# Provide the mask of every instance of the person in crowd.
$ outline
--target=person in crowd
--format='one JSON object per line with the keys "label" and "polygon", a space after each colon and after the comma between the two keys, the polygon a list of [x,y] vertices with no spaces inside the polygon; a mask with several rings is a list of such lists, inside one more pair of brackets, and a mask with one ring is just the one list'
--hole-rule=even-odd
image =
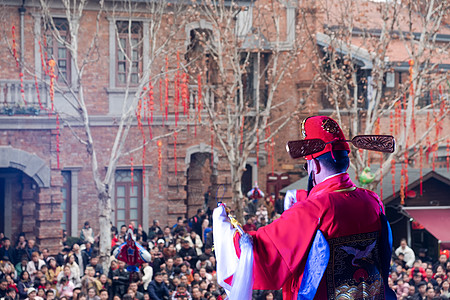
{"label": "person in crowd", "polygon": [[2,298],[6,297],[6,296],[8,289],[8,283],[6,279],[5,278],[1,278],[3,279],[0,279],[0,298]]}
{"label": "person in crowd", "polygon": [[446,268],[447,260],[448,262],[448,258],[445,253],[441,253],[437,262],[433,264],[433,271],[436,273],[438,266],[442,266],[444,270]]}
{"label": "person in crowd", "polygon": [[265,223],[267,223],[269,219],[267,209],[264,205],[265,204],[260,204],[258,208],[255,215],[256,219],[256,220],[260,220],[262,217],[265,221]]}
{"label": "person in crowd", "polygon": [[[31,256],[33,258],[27,264],[27,270],[30,275],[31,281],[34,281],[36,275],[43,265],[45,265],[45,263],[41,258],[40,260],[40,256],[39,252],[35,251],[36,252],[33,252]],[[32,241],[34,240],[29,240]]]}
{"label": "person in crowd", "polygon": [[109,298],[108,290],[106,289],[101,289],[99,294],[100,300],[108,300]]}
{"label": "person in crowd", "polygon": [[275,201],[275,213],[279,215],[281,215],[284,211],[284,199],[282,195],[280,193]]}
{"label": "person in crowd", "polygon": [[34,239],[29,239],[27,242],[25,250],[27,254],[29,260],[30,259],[31,261],[33,253],[38,252],[39,255],[39,249],[36,245],[36,243]]}
{"label": "person in crowd", "polygon": [[71,281],[73,285],[77,288],[80,288],[81,286],[81,280],[77,273],[74,274],[72,271],[72,268],[70,264],[66,264],[63,269],[63,272],[60,272],[60,273],[57,278],[58,282],[64,277],[70,281]]}
{"label": "person in crowd", "polygon": [[146,292],[148,290],[148,286],[152,280],[153,274],[153,268],[146,262],[145,261],[142,265],[141,270],[143,276],[142,277],[142,282],[143,290]]}
{"label": "person in crowd", "polygon": [[407,242],[405,238],[402,238],[400,242],[400,246],[395,250],[395,255],[397,255],[397,256],[401,253],[403,253],[404,257],[404,259],[403,259],[408,267],[411,268],[413,265],[416,259],[415,258],[415,254],[413,250],[407,245]]}
{"label": "person in crowd", "polygon": [[8,260],[12,263],[15,264],[16,262],[16,254],[15,250],[11,245],[11,241],[8,237],[4,237],[1,241],[0,255],[0,259],[3,260]]}
{"label": "person in crowd", "polygon": [[82,251],[80,247],[81,246],[76,243],[72,245],[72,252],[76,263],[79,268],[79,273],[78,273],[80,277],[84,274],[84,271],[89,261],[89,257],[87,253]]}
{"label": "person in crowd", "polygon": [[49,249],[48,248],[44,248],[43,250],[42,248],[41,256],[40,258],[45,262],[47,262],[47,260],[50,255]]}
{"label": "person in crowd", "polygon": [[91,287],[95,289],[96,294],[98,293],[101,288],[101,284],[100,281],[95,278],[95,268],[91,267],[88,266],[85,271],[85,274],[81,280],[81,291],[86,294],[88,294],[88,291]]}
{"label": "person in crowd", "polygon": [[154,234],[152,235],[157,235],[161,233],[163,233],[163,232],[160,226],[159,220],[155,220],[157,219],[153,220],[153,224],[149,229],[149,234],[152,233]]}
{"label": "person in crowd", "polygon": [[27,269],[28,260],[26,255],[25,254],[15,266],[15,270],[18,278],[21,276],[22,272],[26,271]]}
{"label": "person in crowd", "polygon": [[[85,242],[84,247],[84,249],[82,249],[82,253],[83,251],[87,256],[90,262],[90,260],[94,252],[92,251],[94,250],[92,246],[92,243],[88,242]],[[81,246],[80,249],[82,248]]]}
{"label": "person in crowd", "polygon": [[200,235],[198,235],[193,229],[186,238],[189,242],[190,247],[194,248],[196,250],[197,256],[201,255],[202,253],[203,243],[201,240]]}
{"label": "person in crowd", "polygon": [[206,218],[204,209],[200,208],[197,210],[197,214],[190,219],[191,226],[192,230],[196,232],[198,236],[201,236],[202,234],[202,224],[204,219]]}
{"label": "person in crowd", "polygon": [[55,296],[55,291],[52,289],[47,289],[45,295],[46,293],[46,298],[44,299],[49,300],[54,300],[56,295]]}
{"label": "person in crowd", "polygon": [[20,299],[24,299],[27,298],[28,294],[27,293],[29,288],[31,288],[33,283],[28,272],[29,271],[23,271],[21,274],[19,284],[18,282],[19,297]]}
{"label": "person in crowd", "polygon": [[190,246],[189,241],[190,240],[184,239],[182,242],[182,247],[178,253],[178,254],[185,262],[189,262],[190,265],[195,265],[195,264],[197,261],[197,252]]}
{"label": "person in crowd", "polygon": [[177,255],[177,251],[173,243],[170,243],[168,246],[163,249],[163,255],[165,260],[172,258],[172,259]]}
{"label": "person in crowd", "polygon": [[76,257],[73,253],[69,253],[66,258],[65,265],[65,266],[69,266],[70,268],[71,273],[74,278],[79,278],[81,277],[81,273],[80,268],[77,262],[76,261]]}
{"label": "person in crowd", "polygon": [[247,218],[246,223],[243,227],[243,229],[245,232],[256,231],[257,229],[255,223],[255,216],[253,215],[248,215]]}
{"label": "person in crowd", "polygon": [[119,260],[118,265],[118,269],[114,270],[112,276],[112,283],[113,295],[121,297],[126,293],[129,280],[129,275],[127,271],[125,269],[125,262]]}
{"label": "person in crowd", "polygon": [[46,279],[51,283],[53,288],[56,288],[56,285],[58,281],[57,278],[62,271],[62,269],[61,267],[57,265],[56,259],[54,257],[50,257],[47,259],[48,269],[45,275]]}
{"label": "person in crowd", "polygon": [[67,278],[68,277],[63,276],[60,280],[57,285],[57,290],[60,297],[64,296],[70,298],[72,298],[74,295],[74,290],[75,286],[72,281]]}
{"label": "person in crowd", "polygon": [[149,285],[148,290],[150,298],[150,299],[155,300],[161,300],[166,299],[170,296],[169,291],[166,285],[163,281],[163,275],[159,272],[155,274],[154,279]]}
{"label": "person in crowd", "polygon": [[265,197],[265,199],[264,203],[263,203],[266,208],[269,220],[270,219],[272,219],[274,215],[275,210],[274,205],[271,200],[269,196],[267,197]]}
{"label": "person in crowd", "polygon": [[4,299],[7,300],[19,300],[19,296],[17,291],[15,290],[17,289],[12,288],[8,288],[6,295]]}
{"label": "person in crowd", "polygon": [[95,242],[95,238],[93,230],[90,226],[89,221],[86,221],[84,224],[83,228],[81,229],[80,236],[81,241],[84,243],[88,242],[92,244]]}
{"label": "person in crowd", "polygon": [[138,300],[144,300],[144,293],[138,291],[138,283],[134,281],[133,281],[129,283],[128,294],[130,290],[131,291],[132,291],[134,295],[134,298]]}
{"label": "person in crowd", "polygon": [[103,275],[103,268],[101,264],[99,264],[99,257],[94,255],[90,258],[90,261],[88,265],[88,267],[90,267],[94,268],[95,274],[95,276],[93,277],[99,278],[102,273]]}
{"label": "person in crowd", "polygon": [[37,295],[37,290],[35,288],[31,287],[30,289],[29,287],[27,294],[27,298],[24,299],[28,300],[43,300],[43,298]]}
{"label": "person in crowd", "polygon": [[440,292],[441,296],[444,296],[450,299],[450,284],[448,280],[447,281],[443,281],[442,283]]}
{"label": "person in crowd", "polygon": [[90,287],[88,290],[86,295],[87,295],[86,299],[89,300],[100,300],[100,298],[97,294],[97,291],[95,287]]}
{"label": "person in crowd", "polygon": [[184,300],[184,299],[188,300],[192,300],[192,298],[190,294],[187,290],[187,288],[186,284],[182,283],[180,283],[177,287],[176,289],[177,290],[172,293],[171,300]]}

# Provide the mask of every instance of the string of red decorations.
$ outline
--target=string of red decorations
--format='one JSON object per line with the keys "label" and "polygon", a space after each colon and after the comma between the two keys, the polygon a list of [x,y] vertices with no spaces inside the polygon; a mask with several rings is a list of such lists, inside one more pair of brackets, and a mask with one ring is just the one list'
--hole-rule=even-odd
{"label": "string of red decorations", "polygon": [[[145,162],[146,146],[146,142],[145,133],[142,121],[142,108],[143,98],[145,94],[146,88],[147,87],[143,87],[143,92],[140,98],[139,99],[136,110],[136,116],[138,124],[138,128],[141,134],[143,142],[142,161],[142,173],[143,181],[145,181]],[[143,192],[145,195],[145,183],[143,186]]]}
{"label": "string of red decorations", "polygon": [[210,161],[211,165],[211,169],[213,169],[214,165],[214,131],[213,126],[211,121],[210,127],[211,133],[211,163]]}
{"label": "string of red decorations", "polygon": [[166,56],[165,63],[166,61],[165,71],[166,69],[165,78],[165,100],[164,104],[165,108],[165,116],[166,122],[168,119],[169,100],[169,80],[168,73],[169,67],[168,56]]}
{"label": "string of red decorations", "polygon": [[450,138],[447,138],[447,142],[446,153],[447,153],[446,162],[447,172],[449,172],[450,168]]}
{"label": "string of red decorations", "polygon": [[148,108],[150,116],[149,120],[148,118],[149,126],[150,140],[152,140],[153,139],[151,125],[153,124],[154,108],[154,88],[152,84],[151,79],[149,82],[149,91],[148,104]]}
{"label": "string of red decorations", "polygon": [[15,33],[15,27],[13,24],[12,29],[12,48],[13,56],[16,62],[16,66],[19,67],[19,61],[17,53],[17,49]]}
{"label": "string of red decorations", "polygon": [[179,56],[179,52],[177,50],[177,70],[175,74],[174,83],[174,99],[175,127],[177,127],[179,115],[179,111],[180,93],[180,74],[179,70],[180,66]]}
{"label": "string of red decorations", "polygon": [[197,79],[198,88],[197,99],[198,117],[198,121],[200,125],[201,123],[201,112],[203,108],[202,105],[202,79],[201,74],[198,74]]}
{"label": "string of red decorations", "polygon": [[163,144],[161,140],[159,140],[157,141],[158,153],[158,169],[159,187],[159,192],[161,192],[161,186],[162,168],[162,148]]}
{"label": "string of red decorations", "polygon": [[40,109],[41,110],[43,110],[44,109],[41,101],[40,92],[37,79],[37,78],[36,74],[34,77],[35,81],[35,85],[37,97]]}
{"label": "string of red decorations", "polygon": [[174,137],[174,166],[175,176],[177,176],[177,153],[176,149],[177,145],[177,138],[178,132],[175,131],[173,135]]}

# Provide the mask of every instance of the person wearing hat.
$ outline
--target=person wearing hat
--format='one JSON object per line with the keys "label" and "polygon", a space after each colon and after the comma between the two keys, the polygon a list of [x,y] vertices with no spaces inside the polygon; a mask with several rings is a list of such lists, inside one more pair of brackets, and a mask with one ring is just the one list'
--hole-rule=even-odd
{"label": "person wearing hat", "polygon": [[[252,267],[253,277],[253,289],[264,290],[277,290],[283,287],[283,299],[370,299],[396,299],[395,294],[388,287],[388,277],[391,247],[389,243],[390,229],[384,214],[384,207],[378,196],[374,192],[356,187],[348,173],[350,148],[341,129],[335,120],[325,116],[316,116],[305,119],[300,126],[304,139],[319,139],[326,143],[324,147],[307,149],[305,169],[308,173],[308,182],[307,197],[286,210],[278,220],[249,234],[251,236],[253,261]],[[231,243],[235,253],[216,248],[218,281],[223,286],[231,289],[235,282],[232,277],[241,271],[231,267],[238,265],[242,244],[246,242],[236,230],[230,230],[229,219],[224,205],[220,204],[213,212],[215,243],[228,250]],[[219,270],[224,267],[224,272]]]}
{"label": "person wearing hat", "polygon": [[35,288],[32,287],[28,289],[27,294],[28,298],[27,296],[26,300],[43,300],[43,298],[39,296],[37,296],[37,292]]}

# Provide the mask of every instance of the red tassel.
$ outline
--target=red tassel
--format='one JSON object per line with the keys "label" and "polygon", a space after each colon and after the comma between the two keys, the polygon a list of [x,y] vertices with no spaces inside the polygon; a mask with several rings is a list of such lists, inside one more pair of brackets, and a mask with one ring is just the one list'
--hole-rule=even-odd
{"label": "red tassel", "polygon": [[177,138],[178,132],[174,132],[174,161],[175,176],[177,176],[177,154],[176,150],[177,144]]}
{"label": "red tassel", "polygon": [[15,27],[13,24],[12,29],[12,49],[14,58],[16,62],[16,66],[19,67],[19,61],[17,53],[16,39],[15,34]]}
{"label": "red tassel", "polygon": [[48,63],[50,68],[49,70],[50,76],[50,89],[49,94],[50,92],[51,108],[52,113],[54,110],[54,84],[55,74],[54,74],[56,62],[54,60],[50,60]]}
{"label": "red tassel", "polygon": [[174,90],[175,88],[174,95],[174,100],[175,118],[175,127],[177,126],[179,115],[179,111],[180,91],[180,82],[179,63],[179,53],[177,50],[177,71],[175,75],[174,82]]}
{"label": "red tassel", "polygon": [[168,120],[168,116],[169,100],[169,84],[168,71],[169,67],[168,56],[166,56],[166,66],[165,83],[165,117],[166,121]]}

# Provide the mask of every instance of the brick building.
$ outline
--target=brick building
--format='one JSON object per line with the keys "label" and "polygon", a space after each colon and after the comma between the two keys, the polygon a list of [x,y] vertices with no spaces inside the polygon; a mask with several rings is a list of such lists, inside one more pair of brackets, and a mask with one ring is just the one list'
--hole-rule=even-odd
{"label": "brick building", "polygon": [[[41,55],[53,53],[59,72],[58,80],[67,82],[69,86],[77,86],[77,78],[72,59],[66,49],[48,36],[45,47],[40,43],[46,31],[45,19],[38,1],[25,1],[25,7],[13,1],[4,1],[1,21],[5,38],[0,41],[0,52],[3,58],[0,64],[0,210],[4,212],[0,217],[0,231],[15,239],[21,231],[56,252],[63,227],[72,236],[77,236],[84,222],[89,220],[96,233],[99,229],[98,216],[98,198],[92,174],[91,161],[85,146],[74,136],[74,132],[83,137],[83,127],[72,106],[63,98],[64,89],[55,94],[54,103],[50,100],[49,81]],[[176,157],[174,151],[175,143],[172,137],[165,139],[161,148],[150,142],[146,149],[145,169],[142,163],[142,151],[133,152],[119,160],[112,194],[113,224],[117,226],[134,221],[147,229],[156,218],[165,226],[174,224],[178,216],[189,217],[205,204],[205,193],[211,191],[212,199],[206,205],[212,208],[215,203],[215,193],[220,185],[226,187],[225,200],[230,200],[230,168],[220,145],[211,141],[211,128],[180,120],[180,126],[186,126],[186,130],[178,132],[176,143]],[[83,83],[92,134],[97,151],[100,174],[105,174],[120,119],[121,105],[126,96],[124,81],[127,75],[140,77],[141,69],[129,75],[122,67],[121,52],[129,50],[121,48],[117,38],[122,32],[125,40],[135,34],[142,38],[142,53],[146,52],[151,45],[148,41],[149,17],[135,10],[130,24],[122,11],[114,15],[112,1],[106,1],[107,9],[99,17],[98,55],[86,68]],[[314,75],[314,63],[299,54],[299,60],[304,59],[304,66],[283,81],[275,95],[275,101],[292,98],[304,103],[304,109],[275,138],[274,154],[271,158],[264,149],[251,152],[242,181],[244,194],[256,180],[263,191],[277,193],[280,189],[304,175],[299,166],[302,162],[290,160],[284,149],[285,141],[299,139],[298,121],[311,114],[333,114],[326,95],[327,85],[319,84],[309,91]],[[284,51],[289,52],[291,43],[303,37],[294,29],[304,18],[312,20],[310,27],[320,33],[325,26],[322,12],[309,4],[288,2],[281,5],[283,12],[281,26]],[[182,45],[180,56],[184,58],[192,45],[192,32],[213,27],[200,16],[196,15],[188,20],[174,37],[173,42]],[[91,34],[95,30],[98,8],[91,2],[80,17],[79,49],[90,48]],[[175,107],[169,106],[168,121],[163,120],[163,113],[157,108],[151,128],[154,136],[162,135],[175,130]],[[251,2],[242,2],[243,10],[235,18],[236,25],[249,37],[256,36],[249,23],[256,26],[260,20],[253,20],[255,13]],[[394,61],[399,63],[393,74],[394,88],[407,77],[406,57],[395,49],[389,49]],[[56,27],[68,37],[67,24],[61,6],[56,3],[50,9]],[[125,146],[127,152],[142,144],[141,133],[135,120]],[[197,107],[192,105],[198,96],[198,85],[189,85],[190,93],[188,115],[195,119]],[[329,46],[326,34],[319,34],[312,47],[325,48]],[[275,110],[273,115],[280,116],[287,115],[291,108],[285,105]],[[356,58],[366,65],[371,63],[364,51],[359,51]],[[17,51],[17,59],[24,66],[22,78],[13,54],[14,46]],[[47,112],[53,104],[61,114],[60,126],[55,114]],[[204,101],[213,101],[214,94],[205,89],[203,93]],[[354,32],[355,45],[361,45],[361,32]],[[448,42],[450,32],[440,34],[443,43]],[[144,64],[148,58],[144,55],[137,60],[137,64]],[[121,21],[132,25],[120,32]],[[450,117],[443,119],[444,128],[450,127]],[[171,104],[176,94],[171,88],[169,97]],[[439,157],[445,157],[445,145],[442,145]],[[258,39],[270,38],[271,34],[267,32]],[[382,130],[387,133],[389,129],[386,121]],[[16,26],[14,43],[11,27]],[[244,43],[252,44],[253,39],[247,38]],[[157,175],[162,164],[162,177]],[[157,157],[161,149],[162,161]],[[159,65],[165,61],[160,57]]]}

